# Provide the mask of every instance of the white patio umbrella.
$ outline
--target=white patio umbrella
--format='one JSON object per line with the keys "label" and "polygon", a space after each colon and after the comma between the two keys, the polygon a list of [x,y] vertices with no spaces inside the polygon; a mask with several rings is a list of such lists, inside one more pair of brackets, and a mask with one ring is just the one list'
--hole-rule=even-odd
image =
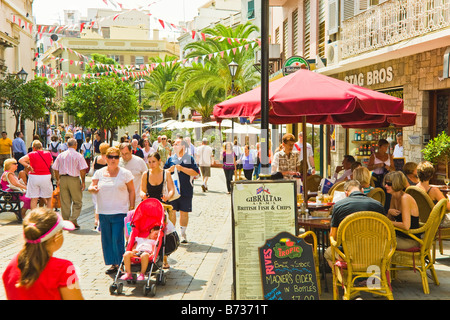
{"label": "white patio umbrella", "polygon": [[243,134],[261,134],[261,130],[247,124],[243,125],[236,123],[234,125],[234,129],[227,129],[222,132],[226,133]]}
{"label": "white patio umbrella", "polygon": [[[224,119],[221,124],[221,127],[232,127],[232,120],[228,119]],[[204,123],[205,125],[210,126],[214,126],[219,127],[219,123],[216,121],[212,121],[210,122]]]}
{"label": "white patio umbrella", "polygon": [[171,124],[178,121],[174,120],[168,120],[168,121],[161,123],[157,125],[151,126],[151,128],[165,128],[169,126]]}
{"label": "white patio umbrella", "polygon": [[198,122],[196,122],[188,120],[189,121],[186,121],[182,122],[182,128],[197,128],[206,127],[206,125],[202,123]]}

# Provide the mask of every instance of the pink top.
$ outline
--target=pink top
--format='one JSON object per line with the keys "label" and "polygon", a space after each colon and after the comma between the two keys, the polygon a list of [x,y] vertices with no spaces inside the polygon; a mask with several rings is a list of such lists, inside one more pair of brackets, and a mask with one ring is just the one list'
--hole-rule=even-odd
{"label": "pink top", "polygon": [[49,151],[45,151],[37,150],[39,151],[34,151],[28,154],[30,165],[33,169],[33,172],[28,173],[31,175],[47,175],[51,174],[50,169],[53,159],[50,152]]}
{"label": "pink top", "polygon": [[78,153],[75,149],[71,148],[67,150],[58,155],[53,165],[53,169],[58,171],[59,175],[68,175],[74,177],[80,177],[80,170],[84,170],[88,168],[85,160],[82,154]]}

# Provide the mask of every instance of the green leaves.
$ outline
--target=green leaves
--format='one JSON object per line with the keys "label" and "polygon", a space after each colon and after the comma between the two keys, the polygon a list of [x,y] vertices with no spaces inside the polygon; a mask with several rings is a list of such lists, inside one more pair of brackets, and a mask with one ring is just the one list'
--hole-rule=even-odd
{"label": "green leaves", "polygon": [[445,156],[450,158],[450,137],[444,131],[432,140],[431,139],[425,148],[420,151],[423,153],[424,159],[436,165],[440,160],[445,160]]}

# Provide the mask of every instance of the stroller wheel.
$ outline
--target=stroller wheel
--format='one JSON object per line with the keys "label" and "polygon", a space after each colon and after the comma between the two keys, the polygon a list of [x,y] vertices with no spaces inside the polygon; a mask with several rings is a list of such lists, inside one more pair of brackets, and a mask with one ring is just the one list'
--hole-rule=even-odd
{"label": "stroller wheel", "polygon": [[124,287],[123,283],[118,283],[117,288],[117,294],[120,295],[123,293],[123,285]]}
{"label": "stroller wheel", "polygon": [[163,272],[161,272],[157,277],[157,284],[164,286],[166,283],[167,277],[165,273]]}
{"label": "stroller wheel", "polygon": [[152,297],[154,297],[156,294],[156,284],[153,283],[149,286],[145,285],[143,288],[143,293],[145,296],[150,295]]}
{"label": "stroller wheel", "polygon": [[117,289],[118,288],[117,284],[113,283],[110,287],[109,290],[111,295],[114,294],[114,293]]}

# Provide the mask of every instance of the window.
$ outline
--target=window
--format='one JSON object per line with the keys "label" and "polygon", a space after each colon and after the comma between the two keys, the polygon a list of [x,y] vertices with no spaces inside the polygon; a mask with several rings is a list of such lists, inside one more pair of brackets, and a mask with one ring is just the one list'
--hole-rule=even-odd
{"label": "window", "polygon": [[247,14],[247,19],[254,19],[255,17],[254,0],[250,0],[248,1]]}
{"label": "window", "polygon": [[283,58],[285,61],[288,57],[287,55],[288,45],[288,41],[289,37],[288,30],[288,19],[285,19],[283,23],[283,42],[282,46],[283,54]]}
{"label": "window", "polygon": [[305,0],[304,5],[304,40],[303,53],[303,57],[307,59],[310,57],[310,24],[311,20],[310,13],[310,0]]}
{"label": "window", "polygon": [[292,55],[294,55],[298,54],[298,8],[294,10],[292,14]]}
{"label": "window", "polygon": [[135,64],[140,66],[141,65],[145,64],[144,63],[144,57],[142,56],[136,56],[135,59]]}

